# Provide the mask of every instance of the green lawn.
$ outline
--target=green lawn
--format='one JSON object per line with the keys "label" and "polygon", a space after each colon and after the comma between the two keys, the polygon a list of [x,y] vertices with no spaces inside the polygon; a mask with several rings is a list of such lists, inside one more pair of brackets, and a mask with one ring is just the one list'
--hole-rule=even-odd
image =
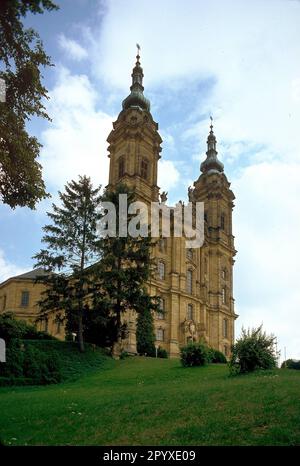
{"label": "green lawn", "polygon": [[131,358],[121,361],[105,360],[101,367],[75,381],[46,387],[0,388],[0,437],[5,444],[26,445],[300,445],[300,371],[278,370],[230,378],[226,366],[211,365],[201,368],[182,368],[178,360],[167,360],[140,358]]}

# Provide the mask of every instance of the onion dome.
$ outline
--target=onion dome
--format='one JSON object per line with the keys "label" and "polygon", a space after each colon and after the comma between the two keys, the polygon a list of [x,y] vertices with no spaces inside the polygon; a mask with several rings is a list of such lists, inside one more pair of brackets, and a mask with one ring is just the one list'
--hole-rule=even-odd
{"label": "onion dome", "polygon": [[136,58],[136,63],[132,73],[132,84],[130,88],[130,93],[126,99],[122,103],[123,110],[134,107],[138,107],[144,110],[150,111],[150,101],[145,97],[143,93],[144,89],[143,84],[143,76],[144,78],[143,70],[140,63],[140,56],[139,54],[140,48],[137,44],[138,52]]}
{"label": "onion dome", "polygon": [[210,132],[208,136],[207,143],[207,153],[206,151],[207,158],[201,163],[200,170],[204,173],[213,173],[220,172],[220,173],[224,171],[224,167],[223,163],[219,160],[217,156],[218,152],[216,150],[216,138],[213,131],[212,118],[213,117],[209,117],[211,118]]}

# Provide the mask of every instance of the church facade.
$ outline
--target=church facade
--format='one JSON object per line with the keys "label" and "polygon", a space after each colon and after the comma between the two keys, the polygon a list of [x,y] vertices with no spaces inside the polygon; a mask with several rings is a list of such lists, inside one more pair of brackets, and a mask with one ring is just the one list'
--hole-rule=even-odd
{"label": "church facade", "polygon": [[[156,272],[147,285],[151,295],[160,297],[160,311],[154,317],[156,345],[165,349],[171,357],[179,357],[180,347],[190,342],[204,340],[212,347],[223,352],[226,356],[230,356],[230,348],[234,341],[234,323],[237,316],[234,310],[233,285],[233,273],[234,257],[236,253],[232,231],[232,216],[234,196],[224,171],[224,166],[217,158],[216,139],[211,124],[207,142],[206,159],[201,163],[199,176],[188,190],[189,202],[204,202],[204,244],[198,248],[186,249],[186,238],[172,236],[159,238],[153,250],[153,257],[156,264]],[[150,207],[152,202],[166,203],[166,193],[161,193],[157,183],[158,162],[160,158],[162,140],[158,131],[158,124],[154,121],[150,111],[150,103],[144,95],[143,74],[139,54],[132,74],[132,83],[128,97],[122,102],[122,109],[107,140],[109,144],[108,150],[110,162],[108,188],[113,189],[119,183],[125,184],[135,192],[136,198]],[[38,304],[42,291],[42,286],[35,283],[36,271],[18,277],[14,277],[0,284],[0,312],[12,312],[18,317],[33,323],[39,312]],[[44,322],[38,321],[38,328],[48,332],[63,340],[65,332],[55,312],[50,312]],[[136,354],[136,316],[129,310],[125,317],[128,327],[128,337],[123,346],[126,351]]]}
{"label": "church facade", "polygon": [[[153,252],[157,272],[148,284],[150,294],[160,297],[161,312],[157,313],[154,320],[155,326],[156,344],[167,350],[171,357],[178,357],[181,346],[191,341],[205,340],[210,346],[221,351],[228,357],[234,340],[234,322],[237,317],[234,311],[233,284],[233,273],[234,257],[236,253],[232,231],[232,216],[234,196],[224,171],[224,165],[218,160],[216,148],[216,138],[211,124],[207,142],[206,158],[202,163],[200,169],[201,173],[188,192],[189,202],[204,202],[205,240],[201,248],[186,249],[186,237],[172,237],[160,238]],[[160,193],[157,183],[158,162],[160,158],[162,140],[158,131],[158,124],[154,121],[150,111],[150,101],[144,96],[143,75],[139,54],[132,74],[132,83],[129,96],[122,102],[122,109],[107,140],[110,162],[108,189],[112,189],[119,183],[124,183],[134,191],[137,199],[150,206],[151,202],[166,202],[166,193]],[[127,319],[129,334],[125,349],[131,352],[136,352],[135,329],[135,316],[129,312]]]}

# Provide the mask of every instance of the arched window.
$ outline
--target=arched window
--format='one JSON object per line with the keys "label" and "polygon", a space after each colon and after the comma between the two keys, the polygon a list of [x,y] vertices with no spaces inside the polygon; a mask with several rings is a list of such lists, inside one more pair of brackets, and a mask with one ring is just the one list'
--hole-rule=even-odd
{"label": "arched window", "polygon": [[6,302],[7,298],[5,294],[3,297],[2,310],[3,312],[5,310],[6,306]]}
{"label": "arched window", "polygon": [[193,320],[193,306],[192,304],[188,304],[187,307],[187,320]]}
{"label": "arched window", "polygon": [[222,289],[222,304],[226,304],[226,289],[224,286]]}
{"label": "arched window", "polygon": [[60,334],[61,330],[61,322],[62,321],[58,320],[56,322],[56,334]]}
{"label": "arched window", "polygon": [[21,298],[21,307],[28,307],[29,305],[29,291],[22,291]]}
{"label": "arched window", "polygon": [[226,345],[224,345],[224,354],[227,358],[228,354],[228,346]]}
{"label": "arched window", "polygon": [[227,278],[227,272],[226,268],[223,268],[221,271],[221,275],[222,279],[226,280]]}
{"label": "arched window", "polygon": [[125,160],[123,156],[119,158],[118,164],[119,178],[123,177],[125,173]]}
{"label": "arched window", "polygon": [[160,296],[159,303],[159,309],[157,313],[157,318],[160,319],[164,319],[165,307],[165,299],[161,297]]}
{"label": "arched window", "polygon": [[224,318],[223,321],[223,336],[224,338],[228,338],[228,319]]}
{"label": "arched window", "polygon": [[163,261],[159,261],[158,264],[158,272],[159,278],[160,280],[164,280],[165,278],[165,263]]}
{"label": "arched window", "polygon": [[159,327],[156,331],[156,340],[159,341],[164,341],[164,329],[160,328]]}
{"label": "arched window", "polygon": [[158,241],[159,251],[164,253],[165,251],[166,253],[167,246],[167,242],[166,238],[160,238],[159,243]]}
{"label": "arched window", "polygon": [[146,180],[148,179],[148,175],[149,165],[148,161],[146,159],[142,159],[141,164],[141,177]]}
{"label": "arched window", "polygon": [[187,292],[191,294],[192,292],[192,286],[193,274],[192,270],[188,269],[190,270],[187,270],[186,281],[186,288]]}
{"label": "arched window", "polygon": [[225,230],[225,219],[226,221],[225,215],[223,212],[221,215],[220,222],[220,226],[222,230]]}

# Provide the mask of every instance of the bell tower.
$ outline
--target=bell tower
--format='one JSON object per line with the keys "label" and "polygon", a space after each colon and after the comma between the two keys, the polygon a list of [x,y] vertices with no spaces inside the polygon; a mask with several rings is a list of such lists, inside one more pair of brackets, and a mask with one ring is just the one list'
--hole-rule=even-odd
{"label": "bell tower", "polygon": [[149,203],[152,201],[158,201],[159,189],[157,185],[157,166],[160,156],[162,140],[158,132],[158,124],[154,121],[150,112],[150,102],[144,95],[143,79],[144,75],[140,62],[140,47],[138,46],[136,61],[132,74],[132,84],[130,88],[130,93],[125,99],[122,104],[122,110],[117,119],[113,124],[113,129],[107,138],[110,163],[108,188],[113,188],[119,183],[124,183],[136,193],[137,199]]}
{"label": "bell tower", "polygon": [[234,321],[237,317],[234,311],[233,284],[233,267],[236,251],[234,247],[234,237],[232,233],[232,214],[235,196],[230,188],[230,184],[224,172],[224,166],[217,156],[218,154],[216,147],[217,143],[211,118],[210,132],[208,136],[206,158],[201,164],[200,169],[202,173],[194,184],[194,189],[191,195],[193,201],[204,201],[205,221],[205,240],[201,254],[201,281],[202,295],[206,296],[206,330],[209,342],[212,347],[217,348],[228,356],[234,340]]}

